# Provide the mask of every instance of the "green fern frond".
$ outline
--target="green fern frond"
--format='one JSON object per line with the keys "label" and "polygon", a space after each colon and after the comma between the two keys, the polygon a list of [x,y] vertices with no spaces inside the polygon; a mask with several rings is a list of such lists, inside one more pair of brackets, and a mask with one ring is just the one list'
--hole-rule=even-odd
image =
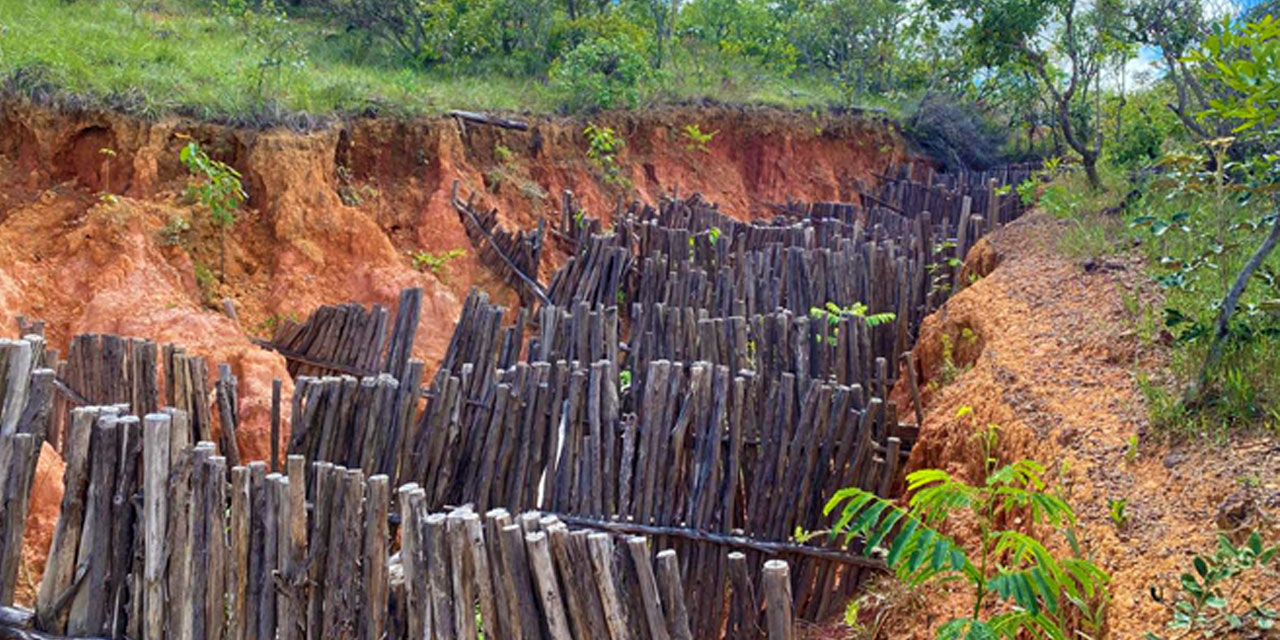
{"label": "green fern frond", "polygon": [[919,584],[941,573],[961,572],[971,577],[980,575],[961,547],[949,538],[938,533],[913,514],[871,493],[855,488],[848,488],[837,492],[824,508],[824,514],[830,516],[837,508],[841,509],[840,517],[832,528],[832,536],[844,535],[845,545],[857,537],[864,538],[864,554],[883,556],[887,566],[905,582]]}

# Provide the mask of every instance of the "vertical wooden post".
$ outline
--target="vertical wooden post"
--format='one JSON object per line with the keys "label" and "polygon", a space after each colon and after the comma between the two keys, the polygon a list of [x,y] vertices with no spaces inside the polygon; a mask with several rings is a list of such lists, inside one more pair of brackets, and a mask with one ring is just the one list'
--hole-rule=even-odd
{"label": "vertical wooden post", "polygon": [[281,492],[276,496],[281,517],[278,524],[279,580],[281,594],[278,605],[277,630],[279,640],[304,640],[306,636],[308,603],[302,573],[305,569],[307,550],[307,533],[305,461],[302,455],[288,455],[286,462],[287,476],[280,479]]}
{"label": "vertical wooden post", "polygon": [[422,501],[413,499],[415,494],[425,493],[416,483],[408,483],[398,490],[401,519],[400,529],[401,549],[400,555],[404,578],[407,630],[407,640],[427,640],[427,622],[424,613],[427,596],[420,587],[420,578],[427,570],[422,561],[421,544],[418,522],[418,504]]}
{"label": "vertical wooden post", "polygon": [[144,421],[143,446],[144,485],[143,490],[143,517],[145,565],[143,610],[145,619],[143,630],[143,640],[164,640],[166,602],[164,598],[164,570],[168,555],[166,532],[168,513],[167,497],[170,464],[171,418],[168,414],[152,414],[146,416]]}
{"label": "vertical wooden post", "polygon": [[780,560],[769,560],[764,564],[763,575],[769,640],[794,640],[794,632],[792,616],[792,604],[790,577],[788,564]]}
{"label": "vertical wooden post", "polygon": [[45,569],[37,594],[36,609],[39,628],[49,633],[60,634],[65,632],[67,619],[66,603],[58,602],[72,585],[77,565],[76,558],[80,544],[81,532],[85,517],[86,499],[90,476],[90,462],[89,458],[90,438],[98,411],[97,407],[78,407],[73,410],[62,452],[65,463],[62,498],[59,515]]}
{"label": "vertical wooden post", "polygon": [[389,579],[387,563],[388,527],[388,516],[390,501],[389,477],[380,474],[369,477],[365,527],[364,554],[364,573],[366,612],[365,640],[383,640],[386,629],[388,607]]}
{"label": "vertical wooden post", "polygon": [[499,631],[498,611],[492,579],[492,570],[490,566],[488,553],[486,549],[482,523],[478,514],[468,511],[463,516],[463,524],[469,550],[474,569],[481,616],[481,621],[486,639],[500,637]]}
{"label": "vertical wooden post", "polygon": [[224,640],[226,628],[226,566],[227,560],[226,523],[226,494],[227,460],[224,456],[211,456],[206,460],[205,487],[207,497],[205,504],[207,510],[203,515],[207,527],[206,540],[207,561],[206,566],[207,577],[206,606],[206,640]]}
{"label": "vertical wooden post", "polygon": [[281,414],[281,390],[282,380],[275,377],[272,382],[271,409],[270,417],[271,421],[270,435],[271,439],[270,448],[271,453],[270,468],[271,472],[279,472],[279,449]]}
{"label": "vertical wooden post", "polygon": [[657,553],[658,569],[658,577],[662,593],[662,600],[666,605],[666,612],[668,624],[673,640],[692,640],[692,637],[678,559],[675,550],[667,549]]}
{"label": "vertical wooden post", "polygon": [[250,540],[249,536],[250,520],[250,468],[243,466],[236,466],[231,471],[230,515],[229,538],[229,559],[227,581],[227,589],[229,596],[229,616],[227,630],[227,640],[245,640],[248,627],[247,620],[247,594]]}
{"label": "vertical wooden post", "polygon": [[445,524],[452,590],[453,610],[457,640],[477,640],[476,618],[475,569],[473,558],[468,548],[463,516],[468,510],[458,509],[448,514]]}
{"label": "vertical wooden post", "polygon": [[432,640],[454,640],[455,636],[454,613],[451,601],[452,587],[450,579],[445,538],[446,515],[437,513],[427,516],[423,533],[430,578],[430,595],[432,615]]}

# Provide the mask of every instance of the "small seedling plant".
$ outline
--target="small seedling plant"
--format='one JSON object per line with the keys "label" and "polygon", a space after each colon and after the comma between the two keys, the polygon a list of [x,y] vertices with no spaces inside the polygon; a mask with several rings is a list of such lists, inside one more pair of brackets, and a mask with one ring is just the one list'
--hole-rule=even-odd
{"label": "small seedling plant", "polygon": [[[1274,630],[1280,618],[1280,591],[1275,585],[1280,584],[1280,545],[1267,546],[1259,533],[1254,531],[1242,546],[1235,546],[1227,536],[1218,535],[1218,547],[1213,554],[1198,554],[1192,560],[1192,570],[1180,575],[1178,594],[1167,600],[1163,589],[1153,586],[1149,590],[1154,601],[1169,609],[1172,616],[1167,628],[1176,633],[1169,638],[1183,638],[1194,634],[1205,638],[1226,636],[1253,637],[1264,636]],[[1271,586],[1271,591],[1253,594],[1241,588],[1249,583]],[[1147,640],[1163,640],[1167,637],[1148,632]]]}
{"label": "small seedling plant", "polygon": [[[810,318],[819,321],[825,320],[831,328],[831,334],[826,338],[831,347],[837,344],[839,332],[838,327],[843,317],[850,316],[864,319],[868,327],[874,327],[895,321],[896,314],[889,312],[867,314],[868,306],[860,302],[843,307],[828,301],[824,307],[811,307],[810,312]],[[821,342],[821,336],[815,336],[815,340]]]}
{"label": "small seedling plant", "polygon": [[[1000,466],[994,454],[998,428],[992,425],[978,433],[984,457],[983,476],[976,484],[966,483],[939,469],[921,469],[906,476],[910,498],[906,508],[855,487],[838,491],[825,506],[824,514],[840,514],[831,535],[843,537],[846,545],[861,537],[866,555],[881,557],[900,580],[915,590],[927,582],[959,580],[967,584],[973,595],[971,614],[945,622],[938,630],[940,640],[992,638],[1059,640],[1081,637],[1097,640],[1105,632],[1103,611],[1109,599],[1108,574],[1084,557],[1074,533],[1075,514],[1062,496],[1047,489],[1042,465],[1026,459]],[[978,527],[978,542],[975,549],[967,549],[942,533],[940,526],[967,511]],[[1058,556],[1046,546],[1052,532],[1064,536],[1072,553]],[[1002,523],[1020,520],[1027,523],[1025,530],[1005,529]],[[962,408],[959,417],[972,412]]]}
{"label": "small seedling plant", "polygon": [[445,276],[448,263],[465,255],[465,249],[452,249],[442,252],[435,253],[423,250],[413,254],[413,264],[416,270],[429,272],[438,277]]}
{"label": "small seedling plant", "polygon": [[625,141],[617,135],[616,131],[610,127],[590,123],[582,130],[588,141],[587,157],[603,171],[605,183],[626,186],[630,183],[622,174],[617,157],[625,146]]}
{"label": "small seedling plant", "polygon": [[686,150],[691,152],[695,151],[710,154],[709,144],[718,134],[719,130],[706,133],[702,132],[700,128],[697,124],[689,124],[684,127],[682,131],[682,136],[685,141],[685,146]]}
{"label": "small seedling plant", "polygon": [[208,211],[210,221],[218,228],[220,237],[219,282],[225,282],[226,233],[228,228],[235,222],[237,210],[249,198],[241,183],[241,173],[223,162],[210,158],[197,142],[191,141],[180,151],[179,160],[197,180],[188,185],[188,193]]}

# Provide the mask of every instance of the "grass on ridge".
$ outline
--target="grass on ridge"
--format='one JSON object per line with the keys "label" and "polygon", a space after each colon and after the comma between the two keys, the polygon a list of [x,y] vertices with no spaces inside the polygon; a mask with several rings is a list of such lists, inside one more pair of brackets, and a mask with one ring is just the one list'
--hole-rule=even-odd
{"label": "grass on ridge", "polygon": [[[330,115],[374,113],[397,116],[414,116],[459,109],[546,113],[555,112],[560,100],[541,78],[506,69],[498,59],[424,70],[400,63],[381,46],[302,17],[291,20],[307,53],[304,64],[268,74],[269,82],[261,92],[255,91],[259,66],[269,53],[234,18],[212,15],[200,8],[169,0],[157,11],[133,13],[127,3],[112,1],[0,0],[0,89],[78,106],[103,106],[150,118],[175,113],[202,119],[258,126],[307,122]],[[726,56],[702,55],[696,62],[682,50],[659,82],[646,90],[646,105],[714,99],[721,102],[803,108],[849,103],[829,78],[787,77]],[[900,105],[869,95],[857,101],[896,114]]]}

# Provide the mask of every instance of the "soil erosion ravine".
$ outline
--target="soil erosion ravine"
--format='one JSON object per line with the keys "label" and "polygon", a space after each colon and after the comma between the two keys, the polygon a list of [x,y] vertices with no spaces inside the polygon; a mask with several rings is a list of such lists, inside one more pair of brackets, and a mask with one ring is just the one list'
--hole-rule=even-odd
{"label": "soil erosion ravine", "polygon": [[[878,171],[908,159],[905,144],[887,123],[864,116],[730,107],[677,107],[594,116],[595,123],[613,128],[626,145],[616,159],[623,173],[610,182],[586,154],[585,119],[531,118],[528,131],[514,131],[441,117],[412,120],[355,119],[310,132],[248,130],[175,118],[149,121],[98,111],[63,112],[21,102],[0,103],[0,337],[16,337],[16,315],[44,320],[50,345],[65,352],[71,336],[86,332],[114,333],[182,345],[211,364],[227,362],[240,382],[241,422],[237,436],[242,459],[263,459],[269,450],[269,402],[272,377],[283,378],[285,398],[293,392],[283,358],[252,343],[286,318],[304,319],[316,306],[352,301],[394,308],[402,287],[423,287],[425,295],[414,354],[432,371],[443,355],[468,289],[476,285],[510,308],[518,303],[515,293],[478,261],[450,199],[450,186],[457,180],[464,197],[473,192],[481,205],[497,207],[502,227],[532,229],[540,219],[558,220],[560,193],[568,188],[581,206],[607,222],[621,196],[655,204],[664,194],[700,192],[734,216],[773,216],[766,203],[802,200],[851,200],[854,181],[873,182]],[[250,199],[226,236],[225,279],[217,278],[221,256],[219,233],[185,193],[190,177],[179,161],[179,150],[192,140],[241,173]],[[62,473],[59,457],[46,447],[41,456],[26,548],[23,593],[37,582],[57,514]],[[691,148],[680,133],[690,124],[717,135],[703,149]],[[463,252],[435,270],[414,268],[418,251],[441,257]],[[544,283],[566,256],[547,255],[539,277]],[[224,297],[235,303],[238,323],[217,311]]]}

